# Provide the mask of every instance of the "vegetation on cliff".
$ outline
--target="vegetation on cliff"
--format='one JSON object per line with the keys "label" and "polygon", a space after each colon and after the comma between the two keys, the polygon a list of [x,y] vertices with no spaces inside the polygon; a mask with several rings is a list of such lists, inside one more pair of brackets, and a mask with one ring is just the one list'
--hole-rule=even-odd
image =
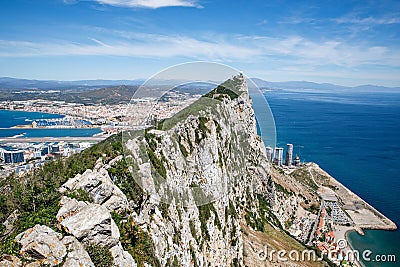
{"label": "vegetation on cliff", "polygon": [[[41,168],[36,170],[32,173],[21,178],[14,175],[9,176],[0,183],[0,222],[4,222],[13,211],[18,210],[19,215],[17,220],[14,221],[12,229],[6,229],[1,223],[0,251],[0,255],[6,254],[19,255],[19,251],[20,247],[14,239],[17,234],[37,224],[47,225],[58,232],[56,215],[60,207],[59,202],[62,195],[57,189],[70,178],[89,169],[93,169],[97,160],[102,157],[103,161],[107,162],[123,153],[121,139],[121,135],[116,135],[105,140],[78,154],[73,155],[65,160],[61,159],[48,162]],[[137,185],[128,169],[126,162],[123,158],[108,170],[111,176],[116,179],[116,183],[129,199],[136,201],[136,203],[140,203],[143,193],[140,187]],[[121,232],[121,240],[131,239],[136,241],[129,245],[130,250],[141,251],[143,246],[147,248],[152,246],[152,241],[150,237],[145,235],[139,231],[129,231],[125,224],[119,225]],[[86,191],[82,190],[78,190],[68,195],[80,200],[90,201],[91,200]],[[93,252],[94,256],[98,255],[99,249],[93,246],[89,252]],[[154,252],[149,251],[146,255],[149,255]],[[145,260],[152,257],[146,256]]]}

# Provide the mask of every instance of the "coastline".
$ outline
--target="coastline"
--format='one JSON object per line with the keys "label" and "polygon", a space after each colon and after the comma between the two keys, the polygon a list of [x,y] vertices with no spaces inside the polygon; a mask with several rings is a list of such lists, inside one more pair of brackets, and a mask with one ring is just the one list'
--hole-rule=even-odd
{"label": "coastline", "polygon": [[330,178],[328,182],[316,179],[320,187],[328,186],[337,188],[333,190],[339,201],[343,209],[347,214],[354,222],[353,229],[363,236],[363,229],[378,230],[397,230],[397,225],[387,217],[359,196],[353,192],[333,177],[326,172],[319,166],[315,163],[311,163],[311,169],[315,171],[322,176]]}
{"label": "coastline", "polygon": [[27,125],[18,125],[12,126],[8,128],[0,128],[1,129],[3,130],[8,129],[101,129],[101,126],[96,126],[78,127],[70,126],[66,125],[64,126],[43,126],[33,127],[29,124],[25,124]]}
{"label": "coastline", "polygon": [[[353,231],[354,230],[347,230],[345,233],[345,239],[347,243],[348,249],[353,251],[357,250],[356,249],[352,243],[351,242],[349,236],[348,238],[349,233]],[[359,260],[355,260],[355,262],[358,266],[362,267],[366,267],[364,263],[363,263],[361,259],[357,259]]]}
{"label": "coastline", "polygon": [[[335,224],[334,229],[336,240],[337,241],[342,239],[346,241],[346,247],[343,249],[346,254],[349,250],[353,256],[352,252],[358,251],[350,241],[349,234],[354,231],[361,235],[364,235],[364,230],[379,230],[392,231],[397,229],[397,225],[387,217],[359,196],[353,192],[325,171],[316,163],[311,163],[310,168],[317,172],[316,176],[320,177],[328,178],[328,180],[324,179],[317,179],[319,188],[335,188],[335,190],[331,190],[337,198],[340,205],[346,214],[352,219],[353,223],[352,225],[343,225]],[[360,252],[359,259],[353,259],[353,262],[358,266],[364,267],[367,266],[363,263],[361,258],[362,252]]]}

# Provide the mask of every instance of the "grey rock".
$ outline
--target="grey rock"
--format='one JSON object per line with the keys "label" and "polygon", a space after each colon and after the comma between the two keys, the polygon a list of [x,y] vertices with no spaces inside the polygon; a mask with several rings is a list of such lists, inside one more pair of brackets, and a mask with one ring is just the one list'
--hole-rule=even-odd
{"label": "grey rock", "polygon": [[5,255],[2,258],[1,262],[0,260],[0,267],[18,267],[22,266],[22,262],[18,257],[9,255]]}
{"label": "grey rock", "polygon": [[4,227],[5,225],[5,230],[3,234],[6,235],[7,235],[12,231],[14,227],[14,223],[18,218],[20,215],[18,208],[11,213],[3,223]]}
{"label": "grey rock", "polygon": [[56,216],[61,226],[66,232],[71,234],[81,241],[92,244],[110,247],[116,245],[119,241],[120,233],[108,210],[99,204],[87,203],[66,197],[63,197],[61,203],[63,205]]}
{"label": "grey rock", "polygon": [[113,185],[109,183],[102,183],[91,191],[90,192],[90,196],[93,198],[94,202],[94,203],[101,204],[102,204],[111,197],[113,193],[114,185]]}
{"label": "grey rock", "polygon": [[118,244],[110,249],[112,255],[114,259],[114,265],[118,267],[135,267],[137,266],[136,263],[131,255],[126,251],[124,251],[121,244]]}
{"label": "grey rock", "polygon": [[69,191],[73,191],[78,189],[82,189],[88,192],[94,203],[102,205],[111,211],[118,210],[124,210],[128,208],[129,204],[127,199],[125,195],[113,182],[109,176],[106,168],[103,164],[100,158],[96,164],[95,168],[92,170],[88,169],[82,174],[78,174],[74,177],[70,179],[64,184],[60,187],[59,191],[62,193]]}
{"label": "grey rock", "polygon": [[57,264],[61,263],[66,254],[66,248],[64,244],[60,241],[62,237],[61,233],[57,233],[49,227],[41,225],[35,225],[35,226],[16,236],[15,239],[22,247],[20,252],[23,256],[27,258],[41,260],[41,262],[52,266],[59,265]]}
{"label": "grey rock", "polygon": [[89,255],[86,251],[84,247],[75,237],[71,236],[65,236],[62,241],[63,243],[66,247],[68,251],[68,253],[63,265],[63,267],[73,267],[77,266],[86,267],[93,267],[95,266],[91,259]]}

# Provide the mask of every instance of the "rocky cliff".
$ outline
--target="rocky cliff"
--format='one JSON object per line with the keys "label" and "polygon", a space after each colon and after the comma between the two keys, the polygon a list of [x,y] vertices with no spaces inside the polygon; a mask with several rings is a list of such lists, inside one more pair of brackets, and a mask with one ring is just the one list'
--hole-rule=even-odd
{"label": "rocky cliff", "polygon": [[[303,246],[291,238],[282,230],[287,220],[294,216],[305,200],[311,202],[315,196],[300,193],[296,186],[280,181],[267,160],[264,145],[257,133],[255,117],[245,78],[240,75],[229,80],[171,118],[158,123],[154,128],[126,133],[123,138],[124,156],[105,152],[99,154],[95,164],[84,172],[78,172],[64,181],[57,187],[58,205],[53,214],[55,221],[51,221],[51,228],[44,225],[40,219],[29,222],[30,228],[14,227],[25,231],[12,235],[13,227],[7,227],[5,240],[14,247],[2,259],[0,266],[36,266],[40,264],[70,266],[237,266],[283,265],[274,261],[260,263],[257,258],[258,250],[254,244],[269,244],[273,247],[288,249],[295,247],[300,250]],[[63,163],[61,168],[67,168],[68,164]],[[13,226],[15,220],[8,223]]]}

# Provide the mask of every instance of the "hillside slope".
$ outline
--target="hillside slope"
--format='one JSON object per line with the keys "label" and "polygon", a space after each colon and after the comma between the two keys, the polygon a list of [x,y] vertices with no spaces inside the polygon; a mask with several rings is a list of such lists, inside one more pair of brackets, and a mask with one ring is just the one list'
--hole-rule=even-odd
{"label": "hillside slope", "polygon": [[[267,160],[264,145],[257,133],[254,113],[244,77],[239,75],[221,85],[170,119],[160,122],[156,129],[125,133],[122,141],[121,135],[112,137],[87,150],[64,161],[59,160],[48,164],[42,169],[21,179],[10,177],[2,181],[0,198],[1,220],[6,222],[2,232],[0,251],[4,256],[0,267],[12,262],[18,267],[21,260],[34,266],[39,263],[68,266],[177,266],[259,266],[257,250],[251,248],[252,244],[270,245],[275,248],[301,250],[306,248],[289,236],[283,229],[285,223],[298,209],[307,196],[302,196],[276,177]],[[262,262],[266,266],[305,266],[302,262],[290,262],[280,263],[275,260]],[[307,266],[323,266],[325,262],[308,262]]]}

